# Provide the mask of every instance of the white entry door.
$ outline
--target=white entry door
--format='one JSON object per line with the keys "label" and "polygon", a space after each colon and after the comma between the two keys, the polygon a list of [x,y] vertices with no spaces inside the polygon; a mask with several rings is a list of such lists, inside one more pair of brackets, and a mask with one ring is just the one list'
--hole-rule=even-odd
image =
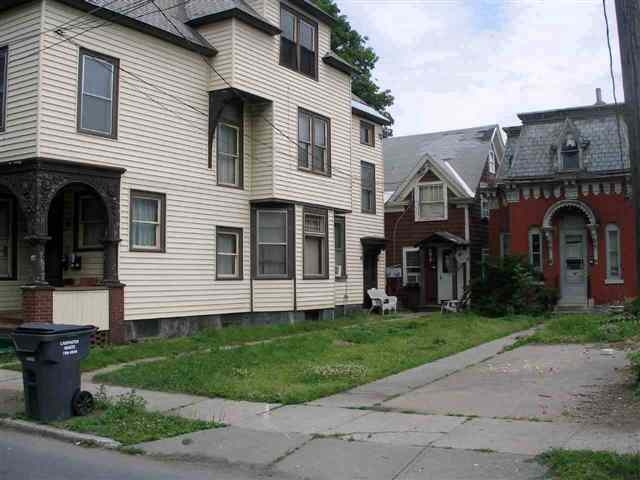
{"label": "white entry door", "polygon": [[567,305],[585,305],[587,302],[587,277],[586,236],[584,231],[576,230],[561,231],[561,296],[560,303]]}
{"label": "white entry door", "polygon": [[438,301],[449,300],[453,300],[453,278],[454,258],[454,251],[450,248],[439,248],[438,251]]}

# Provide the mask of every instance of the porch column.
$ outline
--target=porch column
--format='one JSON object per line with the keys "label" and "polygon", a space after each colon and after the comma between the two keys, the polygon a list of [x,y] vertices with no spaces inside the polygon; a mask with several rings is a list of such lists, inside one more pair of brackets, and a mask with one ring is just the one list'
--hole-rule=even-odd
{"label": "porch column", "polygon": [[119,283],[118,264],[118,250],[121,239],[116,239],[112,240],[106,240],[103,242],[104,246],[103,271],[103,278],[106,285],[115,284]]}
{"label": "porch column", "polygon": [[45,260],[45,250],[46,242],[52,238],[45,235],[31,235],[24,238],[30,244],[31,248],[30,263],[31,261],[31,285],[40,285],[45,286],[49,284],[46,279]]}
{"label": "porch column", "polygon": [[418,308],[426,304],[426,286],[427,270],[425,265],[426,263],[425,247],[421,245],[419,249],[419,259],[421,271],[421,276],[419,288],[420,294],[419,292],[420,298],[417,306]]}

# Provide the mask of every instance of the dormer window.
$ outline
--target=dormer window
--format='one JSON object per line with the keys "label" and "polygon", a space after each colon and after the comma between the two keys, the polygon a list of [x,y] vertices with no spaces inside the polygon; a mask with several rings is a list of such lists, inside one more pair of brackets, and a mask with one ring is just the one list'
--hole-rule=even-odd
{"label": "dormer window", "polygon": [[298,13],[284,6],[281,6],[281,13],[280,26],[281,30],[280,41],[280,64],[286,67],[297,71],[313,78],[317,78],[317,36],[318,28],[317,24]]}
{"label": "dormer window", "polygon": [[565,139],[562,145],[561,152],[562,169],[567,170],[576,170],[580,168],[580,158],[578,144],[575,138],[572,134],[568,134]]}

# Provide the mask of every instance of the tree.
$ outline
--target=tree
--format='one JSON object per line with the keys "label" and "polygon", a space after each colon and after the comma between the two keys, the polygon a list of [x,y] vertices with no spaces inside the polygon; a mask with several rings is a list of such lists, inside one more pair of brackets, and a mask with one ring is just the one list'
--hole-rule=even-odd
{"label": "tree", "polygon": [[[331,42],[332,50],[356,68],[352,76],[352,92],[389,119],[392,124],[393,119],[388,109],[394,102],[394,98],[389,89],[382,91],[372,78],[372,72],[379,58],[374,51],[368,44],[368,37],[363,36],[352,28],[346,16],[340,13],[340,10],[334,0],[315,0],[316,4],[323,10],[337,19],[336,25],[332,28],[332,38]],[[386,126],[384,136],[392,136],[392,130]]]}

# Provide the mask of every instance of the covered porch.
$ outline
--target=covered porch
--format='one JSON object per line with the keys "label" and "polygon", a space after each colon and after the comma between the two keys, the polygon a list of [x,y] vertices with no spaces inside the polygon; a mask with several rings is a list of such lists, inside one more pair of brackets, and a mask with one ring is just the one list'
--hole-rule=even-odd
{"label": "covered porch", "polygon": [[0,164],[0,334],[9,332],[21,323],[32,322],[46,322],[76,324],[91,324],[108,333],[112,342],[123,342],[124,285],[118,281],[118,254],[120,218],[120,181],[124,169],[37,158]]}
{"label": "covered porch", "polygon": [[419,295],[416,306],[421,309],[439,308],[441,302],[448,300],[456,300],[461,298],[465,289],[469,282],[470,268],[469,242],[462,238],[449,232],[443,231],[433,233],[415,245],[418,249],[417,253],[420,270]]}

